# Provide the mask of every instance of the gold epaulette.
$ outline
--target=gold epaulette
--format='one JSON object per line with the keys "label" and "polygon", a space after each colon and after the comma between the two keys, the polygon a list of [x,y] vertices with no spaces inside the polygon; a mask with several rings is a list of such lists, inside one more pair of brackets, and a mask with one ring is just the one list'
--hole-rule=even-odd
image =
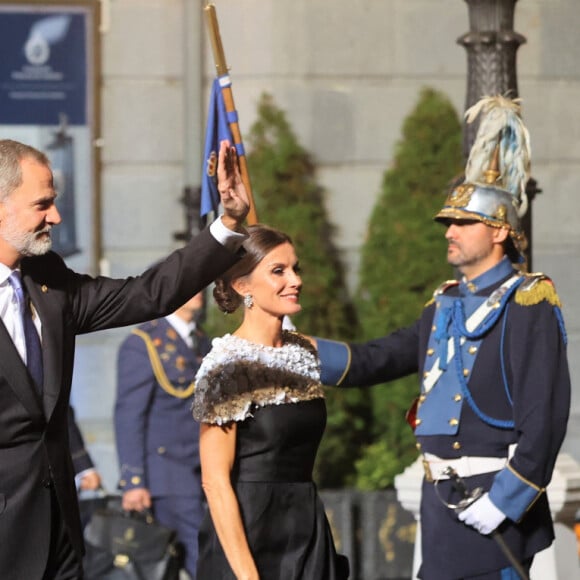
{"label": "gold epaulette", "polygon": [[450,288],[457,286],[460,282],[456,280],[447,280],[441,284],[433,293],[432,298],[425,304],[425,308],[426,307],[433,303],[436,297],[443,294]]}
{"label": "gold epaulette", "polygon": [[517,289],[515,296],[515,302],[520,305],[529,306],[535,305],[545,300],[554,306],[561,307],[561,302],[551,279],[543,273],[527,273],[524,280]]}

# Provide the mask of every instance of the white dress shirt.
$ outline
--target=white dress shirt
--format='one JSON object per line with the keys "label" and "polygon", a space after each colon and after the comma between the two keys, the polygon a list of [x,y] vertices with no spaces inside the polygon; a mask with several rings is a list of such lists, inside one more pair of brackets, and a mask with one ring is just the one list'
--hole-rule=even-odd
{"label": "white dress shirt", "polygon": [[[13,342],[23,361],[27,362],[24,332],[19,307],[15,293],[8,279],[13,270],[0,262],[0,317]],[[41,337],[41,325],[39,317],[33,312],[33,321],[39,335]]]}
{"label": "white dress shirt", "polygon": [[175,314],[173,313],[165,317],[169,323],[190,348],[193,348],[193,342],[191,337],[191,333],[197,328],[195,322],[187,322]]}
{"label": "white dress shirt", "polygon": [[210,226],[210,232],[215,239],[229,250],[236,253],[242,245],[244,241],[248,238],[247,234],[236,232],[226,227],[223,223],[221,217],[218,217]]}

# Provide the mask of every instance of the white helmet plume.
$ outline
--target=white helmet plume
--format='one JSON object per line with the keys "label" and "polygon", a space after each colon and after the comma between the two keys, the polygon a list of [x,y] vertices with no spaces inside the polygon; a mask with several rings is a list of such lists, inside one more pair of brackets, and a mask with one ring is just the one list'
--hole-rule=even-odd
{"label": "white helmet plume", "polygon": [[513,195],[518,215],[520,218],[527,212],[528,202],[525,190],[530,174],[530,166],[531,150],[529,134],[521,118],[521,99],[511,99],[498,95],[484,97],[466,111],[465,116],[468,123],[472,122],[481,114],[480,125],[466,165],[465,180],[471,183],[486,183],[486,175],[495,152],[498,146],[499,175],[495,184]]}

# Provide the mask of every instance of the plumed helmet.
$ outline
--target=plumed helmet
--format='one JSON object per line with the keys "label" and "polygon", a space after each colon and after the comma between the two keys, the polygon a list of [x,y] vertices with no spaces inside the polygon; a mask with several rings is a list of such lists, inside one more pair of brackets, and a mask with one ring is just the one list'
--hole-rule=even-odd
{"label": "plumed helmet", "polygon": [[528,202],[525,190],[530,174],[530,147],[529,134],[521,119],[520,112],[520,99],[511,100],[501,96],[483,98],[465,112],[467,122],[471,123],[481,114],[480,125],[466,165],[465,181],[453,189],[446,199],[444,206],[436,215],[434,219],[445,223],[451,220],[460,219],[476,220],[493,227],[507,228],[515,251],[510,257],[516,261],[523,261],[527,240],[520,221],[527,211]]}

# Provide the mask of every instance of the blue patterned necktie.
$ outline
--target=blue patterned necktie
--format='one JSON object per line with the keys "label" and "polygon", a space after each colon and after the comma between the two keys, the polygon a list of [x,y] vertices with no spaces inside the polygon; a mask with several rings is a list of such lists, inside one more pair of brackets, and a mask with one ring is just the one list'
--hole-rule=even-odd
{"label": "blue patterned necktie", "polygon": [[20,278],[19,272],[13,271],[9,278],[9,282],[14,291],[19,308],[25,340],[27,360],[27,366],[30,373],[36,384],[39,391],[42,391],[43,379],[43,367],[42,352],[40,338],[32,320],[31,311],[26,299]]}

